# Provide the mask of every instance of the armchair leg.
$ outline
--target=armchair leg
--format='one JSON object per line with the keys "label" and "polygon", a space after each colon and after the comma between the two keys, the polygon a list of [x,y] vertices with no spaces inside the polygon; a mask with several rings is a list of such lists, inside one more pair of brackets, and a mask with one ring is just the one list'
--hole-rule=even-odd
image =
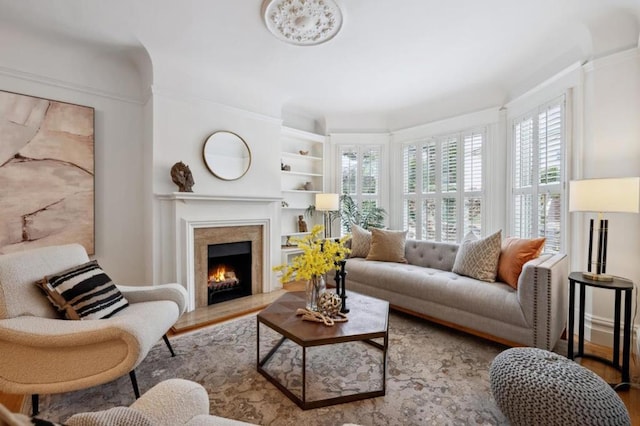
{"label": "armchair leg", "polygon": [[39,414],[39,394],[32,394],[31,398],[32,400],[32,416],[35,416]]}
{"label": "armchair leg", "polygon": [[132,384],[134,392],[135,397],[136,399],[140,398],[140,394],[137,382],[137,379],[135,374],[135,370],[131,370],[129,374]]}
{"label": "armchair leg", "polygon": [[163,337],[163,339],[167,346],[170,351],[172,357],[175,357],[175,355],[174,351],[166,334],[164,334]]}

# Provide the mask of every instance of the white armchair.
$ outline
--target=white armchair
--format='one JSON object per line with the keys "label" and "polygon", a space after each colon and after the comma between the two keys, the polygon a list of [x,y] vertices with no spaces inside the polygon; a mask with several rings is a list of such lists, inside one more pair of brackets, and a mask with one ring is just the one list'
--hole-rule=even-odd
{"label": "white armchair", "polygon": [[31,394],[34,414],[38,413],[38,395],[73,391],[109,382],[129,372],[137,399],[139,395],[134,369],[139,365],[156,342],[162,337],[174,356],[166,333],[184,311],[187,297],[185,289],[179,283],[145,287],[118,287],[130,305],[108,319],[74,321],[61,319],[51,304],[34,283],[47,275],[54,274],[89,261],[86,251],[78,243],[69,245],[47,247],[0,256],[0,355],[0,390],[7,393]]}

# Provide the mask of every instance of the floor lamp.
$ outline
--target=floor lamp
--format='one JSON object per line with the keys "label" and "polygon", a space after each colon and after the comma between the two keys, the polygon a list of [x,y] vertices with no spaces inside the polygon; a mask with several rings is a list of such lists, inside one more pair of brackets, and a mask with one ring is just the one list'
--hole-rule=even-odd
{"label": "floor lamp", "polygon": [[329,212],[339,210],[339,194],[329,193],[320,193],[315,195],[315,209],[318,211],[322,211],[324,215],[324,237],[327,238],[332,236],[332,228],[331,220]]}
{"label": "floor lamp", "polygon": [[[640,177],[631,177],[627,178],[616,178],[588,179],[571,181],[569,191],[569,212],[594,212],[598,214],[597,242],[597,248],[596,261],[591,260],[593,256],[594,230],[594,218],[590,220],[587,272],[583,272],[584,277],[592,280],[603,281],[612,281],[614,277],[606,274],[608,231],[608,219],[603,218],[603,213],[616,212],[636,213],[640,212]],[[595,271],[592,270],[592,265],[595,265]]]}

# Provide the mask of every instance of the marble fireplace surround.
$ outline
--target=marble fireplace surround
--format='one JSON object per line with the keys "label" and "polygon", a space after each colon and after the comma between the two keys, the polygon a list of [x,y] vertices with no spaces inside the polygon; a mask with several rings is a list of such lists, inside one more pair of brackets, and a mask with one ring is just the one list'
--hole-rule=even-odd
{"label": "marble fireplace surround", "polygon": [[[187,310],[192,311],[197,308],[206,306],[206,300],[203,305],[202,287],[207,285],[202,283],[198,284],[198,270],[203,268],[195,264],[202,259],[203,243],[227,242],[252,241],[252,294],[268,293],[281,287],[272,268],[279,259],[279,223],[280,197],[218,195],[174,192],[169,194],[155,194],[159,204],[155,249],[154,272],[157,282],[177,282],[182,284],[188,292]],[[206,281],[206,276],[202,274],[202,281]]]}
{"label": "marble fireplace surround", "polygon": [[207,286],[208,272],[208,246],[212,244],[219,244],[251,241],[251,295],[263,293],[263,276],[262,271],[264,263],[264,228],[263,224],[249,225],[228,225],[193,227],[193,251],[194,255],[193,262],[194,266],[193,291],[196,309],[208,306],[208,290]]}

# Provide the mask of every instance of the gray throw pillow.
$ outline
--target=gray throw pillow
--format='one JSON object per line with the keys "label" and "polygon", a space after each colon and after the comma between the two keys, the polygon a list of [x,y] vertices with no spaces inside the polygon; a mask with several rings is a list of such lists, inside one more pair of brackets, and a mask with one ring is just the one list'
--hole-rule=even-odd
{"label": "gray throw pillow", "polygon": [[488,282],[495,282],[496,278],[499,259],[501,251],[501,230],[487,237],[476,241],[468,240],[463,242],[458,250],[452,271],[455,273]]}

